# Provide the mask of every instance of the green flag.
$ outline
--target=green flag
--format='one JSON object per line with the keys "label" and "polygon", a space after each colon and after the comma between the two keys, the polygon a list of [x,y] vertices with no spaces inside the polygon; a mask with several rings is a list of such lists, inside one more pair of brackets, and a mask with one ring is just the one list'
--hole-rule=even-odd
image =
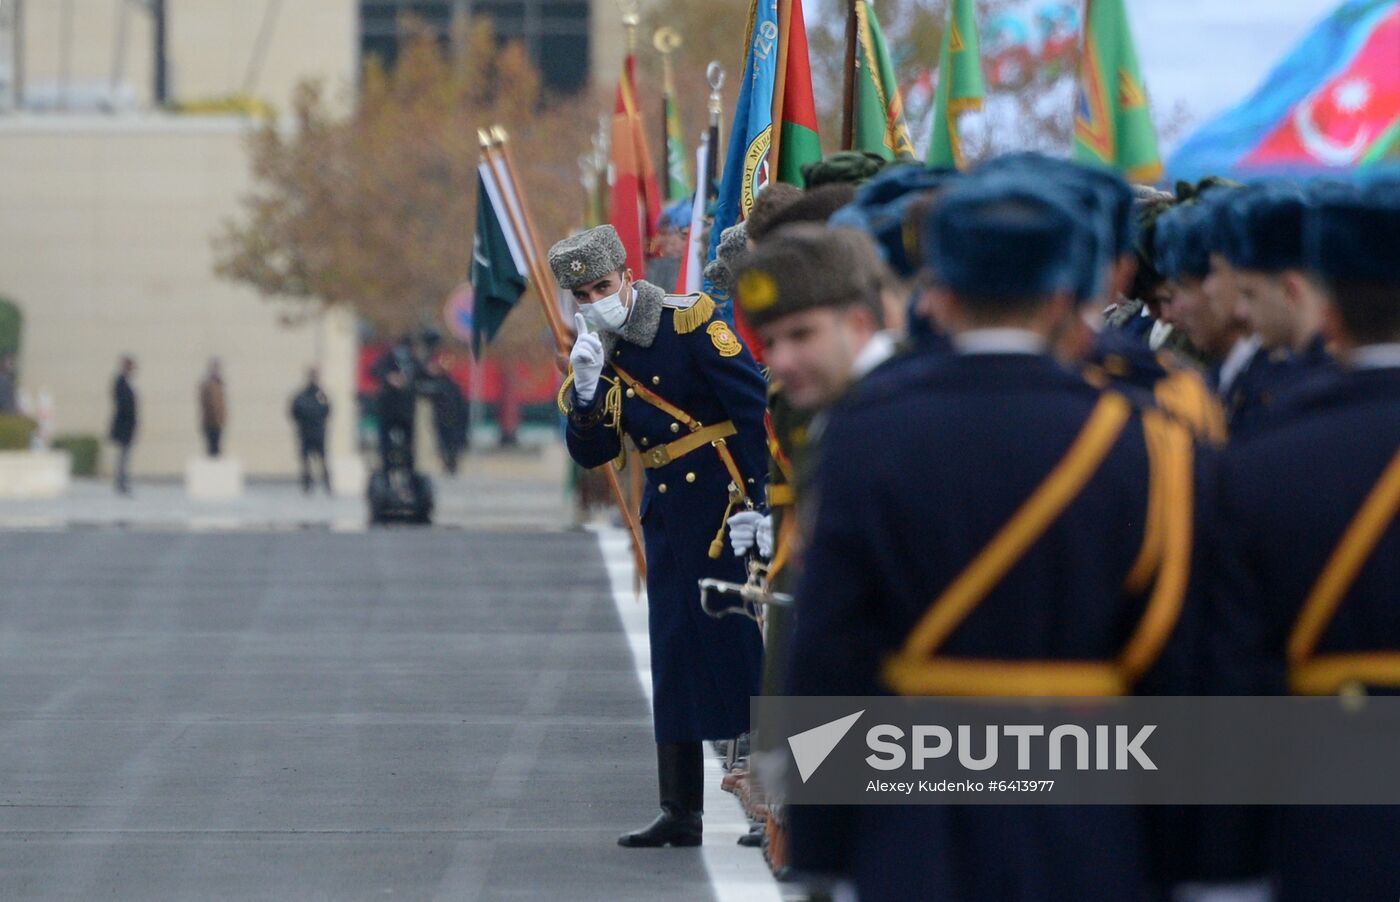
{"label": "green flag", "polygon": [[1085,18],[1083,52],[1081,57],[1075,127],[1074,158],[1114,168],[1131,181],[1149,183],[1159,181],[1163,170],[1145,88],[1122,0],[1088,0]]}
{"label": "green flag", "polygon": [[963,111],[980,109],[985,94],[975,0],[951,0],[947,25],[944,32],[939,59],[939,74],[931,140],[927,161],[928,166],[964,167],[964,160],[956,119]]}
{"label": "green flag", "polygon": [[483,162],[479,167],[476,226],[470,278],[474,297],[472,332],[474,352],[479,355],[482,344],[492,340],[526,289],[528,265],[523,250],[524,246],[512,225],[505,204],[509,203],[519,210],[513,186],[498,184],[488,164]]}
{"label": "green flag", "polygon": [[852,150],[876,153],[888,159],[913,159],[914,151],[906,123],[902,100],[889,51],[873,7],[869,0],[856,0],[857,31],[852,126]]}
{"label": "green flag", "polygon": [[683,198],[690,194],[687,154],[682,134],[682,127],[680,117],[671,94],[667,93],[664,98],[664,106],[666,133],[666,142],[665,147],[667,172],[666,197],[671,201]]}

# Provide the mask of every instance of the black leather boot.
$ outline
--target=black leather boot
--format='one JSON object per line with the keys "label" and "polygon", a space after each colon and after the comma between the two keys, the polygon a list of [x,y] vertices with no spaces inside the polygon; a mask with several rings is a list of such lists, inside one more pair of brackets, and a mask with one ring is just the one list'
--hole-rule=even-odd
{"label": "black leather boot", "polygon": [[619,836],[619,845],[632,848],[679,847],[700,846],[702,841],[703,789],[703,763],[701,742],[658,744],[657,751],[661,814],[648,826],[641,830]]}

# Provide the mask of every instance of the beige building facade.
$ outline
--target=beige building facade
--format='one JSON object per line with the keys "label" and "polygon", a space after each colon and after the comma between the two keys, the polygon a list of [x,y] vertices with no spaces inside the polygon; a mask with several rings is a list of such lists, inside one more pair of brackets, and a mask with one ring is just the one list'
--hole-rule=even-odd
{"label": "beige building facade", "polygon": [[37,116],[0,118],[0,293],[16,301],[25,317],[20,365],[22,389],[34,397],[44,392],[54,399],[54,432],[105,435],[111,415],[111,384],[119,354],[137,357],[140,424],[132,471],[138,475],[174,476],[183,472],[188,458],[202,453],[195,390],[210,357],[222,360],[230,408],[224,448],[251,474],[293,474],[298,459],[286,407],[309,365],[319,365],[333,405],[332,454],[352,451],[355,338],[352,318],[343,314],[320,315],[294,327],[283,323],[289,304],[260,298],[254,290],[214,278],[211,239],[222,219],[235,213],[239,196],[249,187],[244,120],[232,117],[174,117]]}
{"label": "beige building facade", "polygon": [[[251,475],[292,475],[298,467],[288,403],[311,365],[319,366],[333,406],[329,451],[341,456],[354,452],[356,335],[350,315],[272,299],[215,276],[212,239],[251,186],[246,137],[253,122],[238,116],[179,115],[154,111],[154,26],[146,4],[135,0],[22,0],[15,28],[27,111],[0,116],[0,295],[16,300],[25,319],[20,361],[22,391],[53,398],[52,433],[106,435],[111,413],[111,384],[119,354],[137,357],[140,424],[132,471],[139,476],[179,476],[190,458],[203,454],[195,391],[210,358],[221,358],[230,406],[224,448]],[[286,110],[298,81],[317,78],[349,108],[359,67],[357,0],[167,0],[167,96],[175,106],[246,93]]]}

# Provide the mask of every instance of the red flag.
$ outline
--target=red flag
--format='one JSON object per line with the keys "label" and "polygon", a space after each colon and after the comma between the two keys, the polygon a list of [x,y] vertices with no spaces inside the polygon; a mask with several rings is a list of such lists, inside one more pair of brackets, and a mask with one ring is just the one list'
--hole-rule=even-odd
{"label": "red flag", "polygon": [[645,278],[645,254],[657,229],[661,200],[656,176],[648,148],[637,98],[635,74],[635,58],[628,53],[618,85],[611,135],[611,158],[614,177],[609,200],[609,221],[616,229],[627,253],[627,264],[637,279]]}

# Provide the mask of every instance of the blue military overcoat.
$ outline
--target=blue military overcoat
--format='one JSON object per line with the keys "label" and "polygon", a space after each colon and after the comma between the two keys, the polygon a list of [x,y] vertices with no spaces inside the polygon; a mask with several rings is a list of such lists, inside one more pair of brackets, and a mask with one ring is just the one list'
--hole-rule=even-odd
{"label": "blue military overcoat", "polygon": [[[910,358],[875,373],[834,412],[825,431],[817,479],[818,514],[806,556],[788,685],[794,695],[855,696],[896,692],[884,670],[935,600],[1000,530],[1068,451],[1103,396],[1082,378],[1040,354],[947,354]],[[1142,813],[1128,807],[920,806],[790,806],[790,860],[799,870],[831,872],[854,881],[862,899],[1017,900],[1144,899],[1156,851]],[[1114,661],[1141,620],[1152,588],[1131,578],[1146,534],[1150,466],[1142,419],[1134,412],[1081,492],[946,640],[940,655],[1023,663]],[[1196,663],[1198,607],[1186,598],[1152,666],[1130,688],[1139,693],[1187,693]],[[966,685],[957,694],[996,694]]]}
{"label": "blue military overcoat", "polygon": [[[1249,435],[1232,442],[1221,457],[1213,609],[1218,616],[1210,631],[1213,691],[1226,694],[1322,693],[1360,691],[1375,694],[1400,694],[1400,683],[1392,677],[1379,681],[1365,670],[1333,672],[1330,684],[1308,685],[1306,665],[1289,666],[1288,647],[1306,601],[1353,519],[1400,448],[1400,367],[1325,374],[1280,401],[1277,409]],[[1311,807],[1280,810],[1274,864],[1279,877],[1279,902],[1325,899],[1383,900],[1400,898],[1400,856],[1396,855],[1400,807]],[[1304,662],[1354,655],[1400,663],[1400,523],[1391,520],[1332,615],[1324,620],[1315,646]]]}
{"label": "blue military overcoat", "polygon": [[[648,469],[640,513],[646,548],[654,722],[657,743],[733,738],[749,729],[749,697],[759,694],[763,644],[756,623],[744,616],[709,617],[701,608],[698,581],[705,577],[744,582],[744,563],[732,555],[726,539],[717,560],[708,554],[725,520],[732,476],[716,449],[707,444],[658,468]],[[688,425],[645,398],[648,391],[707,428],[732,421],[736,433],[724,440],[742,477],[744,493],[756,503],[764,500],[767,463],[765,437],[766,382],[752,355],[730,328],[713,313],[713,303],[704,295],[672,296],[645,282],[638,282],[637,301],[619,337],[607,336],[608,358],[596,396],[584,405],[570,387],[562,404],[570,411],[565,440],[573,460],[588,468],[607,465],[621,454],[624,433],[643,454],[683,438],[691,431]],[[647,391],[632,390],[619,378],[621,368]]]}

